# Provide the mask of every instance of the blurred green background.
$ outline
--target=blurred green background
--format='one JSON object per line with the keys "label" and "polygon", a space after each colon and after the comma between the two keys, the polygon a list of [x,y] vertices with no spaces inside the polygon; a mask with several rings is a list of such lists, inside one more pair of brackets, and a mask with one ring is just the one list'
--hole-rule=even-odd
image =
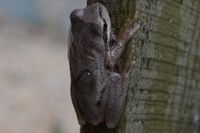
{"label": "blurred green background", "polygon": [[0,106],[0,133],[79,133],[79,127],[71,101],[70,94],[70,84],[69,69],[67,57],[67,35],[70,27],[69,16],[70,12],[74,9],[84,7],[86,4],[86,0],[0,0]]}

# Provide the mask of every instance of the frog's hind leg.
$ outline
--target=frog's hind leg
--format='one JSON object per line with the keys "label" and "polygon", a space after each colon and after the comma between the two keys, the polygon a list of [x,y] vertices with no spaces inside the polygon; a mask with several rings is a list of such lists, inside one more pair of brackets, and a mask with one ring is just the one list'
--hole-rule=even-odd
{"label": "frog's hind leg", "polygon": [[121,76],[117,73],[111,73],[110,83],[108,96],[107,107],[105,114],[105,123],[108,128],[115,128],[117,125],[120,118],[120,116],[123,106],[122,108],[123,102],[123,92],[122,87]]}

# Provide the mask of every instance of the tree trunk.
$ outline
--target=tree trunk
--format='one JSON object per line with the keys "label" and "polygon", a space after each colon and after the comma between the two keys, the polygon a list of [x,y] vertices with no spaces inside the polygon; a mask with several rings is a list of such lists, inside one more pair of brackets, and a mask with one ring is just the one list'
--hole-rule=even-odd
{"label": "tree trunk", "polygon": [[132,57],[133,51],[136,63],[136,64],[132,72],[123,113],[119,125],[116,129],[108,129],[101,125],[96,127],[90,126],[85,126],[81,127],[81,133],[200,133],[200,1],[198,0],[88,0],[88,4],[99,1],[104,4],[108,10],[111,17],[112,25],[114,28],[114,32],[118,32],[128,18],[133,18],[136,9],[139,11],[141,22],[141,28],[125,52],[130,56],[127,57]]}

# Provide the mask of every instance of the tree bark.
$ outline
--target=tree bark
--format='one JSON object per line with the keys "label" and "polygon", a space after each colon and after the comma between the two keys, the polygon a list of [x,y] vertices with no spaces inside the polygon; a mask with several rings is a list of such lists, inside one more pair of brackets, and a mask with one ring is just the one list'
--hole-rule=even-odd
{"label": "tree bark", "polygon": [[126,50],[126,54],[125,58],[130,57],[134,54],[134,59],[136,63],[131,75],[130,81],[123,113],[119,125],[116,129],[108,129],[101,125],[95,127],[91,126],[85,126],[81,127],[81,133],[200,133],[200,1],[198,0],[88,0],[88,4],[95,2],[100,2],[105,5],[108,10],[111,17],[112,25],[114,28],[114,32],[117,33],[127,20],[134,16],[135,10],[139,10],[139,15],[141,22],[141,28]]}

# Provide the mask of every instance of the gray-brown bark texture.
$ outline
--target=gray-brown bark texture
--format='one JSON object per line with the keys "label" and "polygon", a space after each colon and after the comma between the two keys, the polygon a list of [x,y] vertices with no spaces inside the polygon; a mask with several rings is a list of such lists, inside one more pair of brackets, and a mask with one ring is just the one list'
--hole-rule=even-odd
{"label": "gray-brown bark texture", "polygon": [[104,4],[107,8],[110,14],[114,31],[117,32],[127,19],[134,17],[135,10],[139,11],[141,22],[141,27],[137,34],[129,46],[126,51],[125,59],[132,56],[133,52],[136,64],[132,72],[123,113],[118,127],[112,130],[108,129],[101,125],[96,127],[88,126],[81,127],[81,133],[200,133],[200,0],[88,0],[88,4],[99,1]]}

